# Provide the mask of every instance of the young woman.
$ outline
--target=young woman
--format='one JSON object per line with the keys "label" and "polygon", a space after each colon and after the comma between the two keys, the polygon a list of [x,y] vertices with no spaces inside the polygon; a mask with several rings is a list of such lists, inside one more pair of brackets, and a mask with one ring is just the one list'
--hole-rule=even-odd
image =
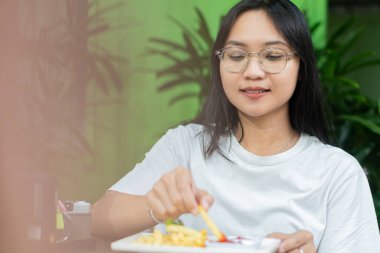
{"label": "young woman", "polygon": [[289,0],[243,0],[231,9],[225,17],[215,42],[212,58],[212,74],[211,91],[201,114],[191,123],[168,131],[154,146],[143,161],[112,187],[94,206],[93,215],[94,232],[110,236],[126,236],[154,226],[158,221],[180,217],[189,227],[204,228],[203,222],[197,215],[197,205],[201,204],[226,234],[256,236],[268,235],[282,240],[278,252],[328,253],[333,252],[380,252],[379,232],[371,194],[366,177],[360,165],[353,157],[341,150],[327,144],[327,130],[321,90],[310,35],[302,13]]}

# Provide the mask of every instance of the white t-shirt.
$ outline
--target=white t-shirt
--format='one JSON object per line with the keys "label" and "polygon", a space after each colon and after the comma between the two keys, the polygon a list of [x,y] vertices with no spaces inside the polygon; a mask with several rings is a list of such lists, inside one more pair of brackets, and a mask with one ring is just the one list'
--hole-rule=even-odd
{"label": "white t-shirt", "polygon": [[[297,144],[287,151],[273,156],[263,157],[252,154],[241,146],[234,136],[222,138],[220,142],[224,154],[230,161],[215,151],[207,160],[203,154],[203,126],[195,124],[189,124],[168,131],[153,147],[142,162],[136,165],[134,169],[109,189],[136,195],[145,195],[160,178],[163,174],[179,166],[190,169],[197,187],[206,190],[213,196],[215,201],[208,213],[226,235],[261,236],[274,232],[292,233],[302,229],[310,231],[314,237],[314,241],[319,253],[337,253],[380,252],[380,236],[372,198],[367,179],[361,167],[355,158],[338,148],[323,144],[316,138],[303,133]],[[181,218],[187,226],[199,229],[206,227],[201,218],[183,214]]]}

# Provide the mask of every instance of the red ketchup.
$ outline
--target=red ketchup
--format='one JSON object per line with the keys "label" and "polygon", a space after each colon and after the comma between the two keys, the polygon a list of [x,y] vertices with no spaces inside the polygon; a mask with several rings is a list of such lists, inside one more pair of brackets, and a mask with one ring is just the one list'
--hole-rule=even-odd
{"label": "red ketchup", "polygon": [[222,233],[221,237],[219,238],[218,242],[222,242],[231,243],[230,239],[229,241],[228,238]]}

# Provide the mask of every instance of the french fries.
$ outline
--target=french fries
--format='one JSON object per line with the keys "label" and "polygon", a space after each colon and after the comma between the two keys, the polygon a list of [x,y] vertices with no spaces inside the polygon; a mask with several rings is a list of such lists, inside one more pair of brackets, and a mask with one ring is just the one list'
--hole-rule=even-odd
{"label": "french fries", "polygon": [[180,225],[171,224],[173,225],[166,225],[167,234],[162,234],[159,230],[155,230],[152,234],[140,236],[135,242],[139,244],[158,245],[176,246],[197,247],[205,247],[205,243],[207,239],[207,234],[206,230],[199,231]]}
{"label": "french fries", "polygon": [[198,210],[205,222],[210,229],[213,234],[215,235],[219,242],[225,242],[227,241],[227,237],[220,231],[216,225],[211,219],[207,213],[200,204],[198,207]]}

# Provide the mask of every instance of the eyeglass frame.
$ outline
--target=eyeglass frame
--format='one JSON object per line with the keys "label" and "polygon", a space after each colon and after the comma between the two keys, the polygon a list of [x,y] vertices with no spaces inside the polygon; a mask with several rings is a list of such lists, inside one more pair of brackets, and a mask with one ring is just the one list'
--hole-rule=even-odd
{"label": "eyeglass frame", "polygon": [[[230,47],[226,47],[215,51],[215,53],[218,57],[221,63],[222,61],[222,56],[224,55],[224,51],[231,48],[235,48],[241,50],[245,52],[247,56],[245,58],[246,62],[245,67],[244,67],[239,71],[232,71],[228,70],[224,65],[223,67],[225,70],[231,73],[240,73],[245,71],[251,61],[252,57],[251,55],[257,56],[260,68],[265,72],[271,74],[277,74],[282,72],[285,68],[290,58],[297,55],[297,52],[293,51],[286,51],[285,49],[272,47],[266,48],[263,49],[258,52],[251,52],[239,47],[235,47],[234,46]],[[264,69],[262,65],[263,64],[261,59],[260,56],[263,51],[270,50],[270,49],[279,50],[283,51],[285,53],[286,59],[284,66],[280,71],[272,73],[265,70]]]}

